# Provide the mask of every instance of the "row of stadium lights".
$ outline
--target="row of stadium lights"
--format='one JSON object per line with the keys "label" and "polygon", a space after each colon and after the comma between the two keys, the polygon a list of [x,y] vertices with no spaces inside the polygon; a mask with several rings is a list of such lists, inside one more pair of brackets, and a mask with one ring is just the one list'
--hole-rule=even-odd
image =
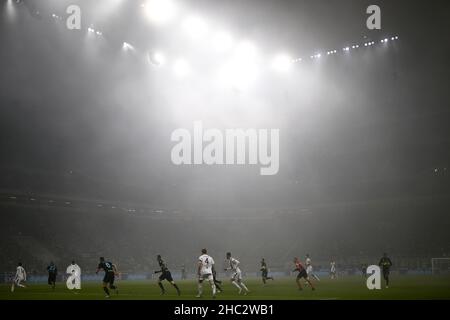
{"label": "row of stadium lights", "polygon": [[[293,64],[304,61],[304,59],[300,57],[294,59],[287,54],[278,54],[273,60],[271,65],[275,71],[284,72],[289,70]],[[180,76],[184,76],[188,74],[190,69],[189,63],[181,58],[173,61],[173,68],[176,75]],[[166,56],[161,52],[154,52],[148,56],[150,63],[154,66],[159,67],[165,65],[167,62]],[[134,46],[128,42],[123,42],[122,48],[125,52],[130,51],[134,51],[136,50]],[[189,21],[193,29],[202,27],[206,28],[199,19],[193,21]],[[91,26],[86,30],[91,34],[98,36],[102,36],[103,34],[100,30],[96,30]],[[359,44],[353,45],[342,48],[343,53],[352,50],[360,48]],[[398,39],[398,36],[391,36],[393,37],[382,39],[380,42],[384,44],[390,40],[393,41]],[[310,56],[310,59],[319,59],[324,56],[321,52]],[[326,52],[326,55],[329,56],[338,54],[338,50],[334,49]],[[374,41],[364,43],[364,44],[360,46],[369,47],[375,45]],[[59,20],[63,19],[56,14],[52,14],[52,17]],[[231,41],[224,37],[229,35],[224,35],[221,41]],[[140,7],[146,8],[145,4]],[[200,33],[198,29],[196,33]]]}
{"label": "row of stadium lights", "polygon": [[[115,206],[109,206],[102,204],[95,205],[99,208],[105,208],[109,207],[111,209],[121,209],[126,212],[133,213],[137,212],[138,211],[142,213],[150,210],[139,209],[137,210],[133,208],[119,208]],[[150,211],[153,213],[164,213],[164,210],[158,209],[151,209]],[[63,201],[62,203],[65,205],[69,206],[73,204],[71,201]],[[28,199],[28,200],[32,202],[38,201],[38,199],[32,197]],[[47,203],[50,204],[54,204],[58,202],[54,200],[53,200],[48,200]],[[11,200],[17,200],[17,196],[9,196],[8,198]]]}
{"label": "row of stadium lights", "polygon": [[[353,50],[356,49],[360,48],[360,45],[358,44],[354,44],[356,45],[349,46],[342,48],[342,51],[347,52],[353,49]],[[381,40],[380,39],[380,43],[387,43],[389,40],[394,41],[399,39],[399,37],[398,36],[394,36],[390,38],[385,38]],[[369,47],[375,45],[375,42],[373,41],[369,42],[367,42],[362,45],[365,47]],[[318,54],[309,56],[312,59],[317,59],[321,57],[322,56],[319,52]],[[335,50],[327,51],[326,54],[329,55],[337,54],[338,52],[336,49]],[[293,61],[301,61],[301,59],[297,59]]]}

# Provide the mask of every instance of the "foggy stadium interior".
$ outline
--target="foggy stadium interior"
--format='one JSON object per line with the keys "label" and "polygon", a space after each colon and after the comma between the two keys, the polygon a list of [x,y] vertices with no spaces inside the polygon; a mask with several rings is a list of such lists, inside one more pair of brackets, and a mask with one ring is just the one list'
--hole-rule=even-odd
{"label": "foggy stadium interior", "polygon": [[[74,0],[20,1],[0,0],[0,204],[1,220],[0,272],[10,272],[21,258],[36,271],[51,260],[64,265],[72,259],[81,261],[87,272],[94,271],[98,257],[104,254],[128,272],[149,272],[156,267],[155,255],[162,254],[176,271],[184,263],[191,273],[203,246],[221,262],[228,250],[237,254],[249,273],[257,271],[262,256],[280,271],[296,256],[312,255],[320,266],[335,258],[339,265],[358,268],[362,261],[375,264],[384,251],[397,258],[397,267],[428,268],[431,256],[450,257],[450,147],[449,70],[448,13],[405,1],[384,1],[383,30],[368,31],[362,23],[369,0],[344,2],[275,0],[220,1],[192,0],[179,1],[178,18],[166,25],[152,24],[137,1],[88,1]],[[171,131],[180,127],[192,130],[193,122],[200,119],[209,128],[280,128],[280,171],[274,176],[260,176],[258,166],[176,166],[170,161]],[[217,76],[230,53],[217,52],[207,37],[194,40],[179,27],[183,18],[191,13],[205,17],[208,33],[227,29],[235,41],[250,41],[255,47],[255,74],[248,78],[240,75],[224,85]],[[83,31],[70,31],[53,15],[64,15],[67,4],[83,4]],[[281,51],[293,58],[303,57],[287,73],[271,71],[271,59]],[[176,77],[169,64],[181,56],[190,63],[190,75]],[[154,52],[164,52],[167,65],[153,65],[148,57]],[[342,52],[343,47],[375,40],[374,47]],[[398,35],[398,40],[380,44],[380,39]],[[101,36],[85,31],[88,26],[101,31]],[[340,54],[326,56],[327,50],[338,49]],[[309,59],[320,52],[321,59]],[[124,42],[134,47],[126,51]]]}

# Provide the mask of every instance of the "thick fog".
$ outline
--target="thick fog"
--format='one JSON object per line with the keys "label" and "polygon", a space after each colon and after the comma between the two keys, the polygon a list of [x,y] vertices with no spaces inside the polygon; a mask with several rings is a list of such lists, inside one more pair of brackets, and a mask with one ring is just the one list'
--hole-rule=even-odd
{"label": "thick fog", "polygon": [[[383,1],[383,30],[368,31],[365,24],[368,1],[193,1],[180,1],[182,10],[200,13],[209,22],[227,29],[236,39],[251,40],[257,49],[254,59],[258,75],[251,84],[223,85],[215,77],[227,58],[226,53],[215,53],[208,41],[187,39],[175,24],[164,27],[151,25],[135,1],[23,1],[18,4],[2,0],[0,6],[0,179],[2,226],[7,232],[2,240],[2,251],[8,251],[16,236],[28,236],[49,251],[44,257],[82,257],[82,252],[54,249],[53,242],[65,243],[64,236],[81,241],[80,248],[96,248],[84,254],[95,258],[101,250],[129,262],[129,252],[142,265],[158,253],[169,255],[178,265],[198,254],[201,247],[209,247],[220,256],[232,249],[254,266],[263,255],[284,264],[294,256],[310,253],[326,261],[334,256],[376,256],[387,250],[396,254],[449,254],[448,217],[450,190],[450,143],[448,11],[433,9],[434,3],[425,8],[406,1]],[[191,131],[197,119],[207,128],[280,129],[279,171],[276,175],[261,176],[258,165],[176,165],[171,162],[172,132],[180,127]],[[153,66],[148,57],[156,50],[165,51],[168,60],[182,56],[192,64],[190,76],[180,79],[174,77],[169,67]],[[377,40],[398,34],[398,42],[321,59],[308,59],[312,55],[358,43]],[[304,57],[287,75],[274,74],[266,67],[277,50],[286,50],[293,58]],[[52,18],[52,13],[66,18],[65,7],[77,3],[82,9],[82,30],[67,30],[65,21]],[[148,208],[150,213],[136,216],[121,212],[91,210],[77,201],[129,208]],[[35,197],[40,204],[11,200],[8,196]],[[43,202],[55,198],[63,204],[54,208]],[[102,31],[101,37],[85,31],[88,26]],[[100,242],[115,239],[112,250]],[[65,235],[69,221],[75,221],[75,228]],[[133,50],[124,50],[123,41],[133,45]],[[386,234],[386,239],[367,240]],[[48,236],[57,239],[48,245]],[[64,201],[74,203],[68,209]],[[108,226],[108,214],[114,217]]]}

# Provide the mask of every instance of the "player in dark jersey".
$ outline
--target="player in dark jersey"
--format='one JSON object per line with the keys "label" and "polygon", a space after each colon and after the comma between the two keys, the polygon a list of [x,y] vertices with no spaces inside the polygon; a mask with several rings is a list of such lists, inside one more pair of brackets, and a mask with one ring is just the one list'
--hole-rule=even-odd
{"label": "player in dark jersey", "polygon": [[162,286],[162,281],[165,280],[169,281],[174,287],[177,291],[178,296],[179,295],[181,294],[179,288],[173,279],[171,273],[162,258],[161,255],[157,255],[157,260],[160,267],[160,270],[154,272],[155,274],[160,273],[161,273],[158,280],[158,284],[161,289],[161,294],[165,294],[165,289],[163,285]]}
{"label": "player in dark jersey", "polygon": [[262,258],[261,263],[261,268],[260,268],[262,279],[264,285],[266,284],[266,280],[274,280],[273,277],[268,277],[268,268],[264,258]]}
{"label": "player in dark jersey", "polygon": [[309,279],[306,270],[297,257],[295,257],[294,260],[295,268],[293,271],[293,272],[297,271],[299,272],[297,276],[296,281],[299,290],[302,290],[301,282],[300,281],[302,278],[311,286],[312,290],[315,290],[315,288],[310,280]]}
{"label": "player in dark jersey", "polygon": [[222,286],[221,288],[222,281],[218,280],[217,277],[217,272],[213,264],[212,266],[212,270],[213,280],[217,290],[217,292],[221,293],[222,292],[223,292]]}
{"label": "player in dark jersey", "polygon": [[119,274],[118,273],[116,266],[112,263],[107,261],[105,261],[104,257],[100,257],[100,261],[98,266],[97,269],[96,273],[97,275],[100,270],[104,270],[105,274],[103,280],[103,290],[104,290],[106,294],[106,298],[110,298],[110,292],[109,289],[116,290],[116,294],[118,294],[118,289],[114,284],[115,276]]}
{"label": "player in dark jersey", "polygon": [[56,279],[57,275],[57,269],[56,265],[52,262],[51,261],[49,266],[47,266],[48,276],[48,284],[53,288],[51,289],[55,290]]}
{"label": "player in dark jersey", "polygon": [[381,267],[383,276],[384,279],[386,284],[386,288],[390,287],[389,286],[389,277],[390,269],[392,265],[392,263],[390,259],[387,255],[387,253],[384,253],[382,258],[381,258],[379,262],[379,266]]}

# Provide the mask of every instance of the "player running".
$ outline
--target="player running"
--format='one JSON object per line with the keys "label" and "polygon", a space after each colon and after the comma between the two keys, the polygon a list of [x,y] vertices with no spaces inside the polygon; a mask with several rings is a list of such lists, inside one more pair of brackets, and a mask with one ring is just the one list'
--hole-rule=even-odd
{"label": "player running", "polygon": [[11,287],[11,292],[14,292],[15,288],[16,285],[23,288],[26,288],[26,285],[20,283],[22,282],[26,282],[27,275],[25,270],[20,261],[16,269],[16,273]]}
{"label": "player running", "polygon": [[48,267],[47,265],[48,277],[48,285],[50,285],[53,291],[54,290],[55,290],[56,281],[57,273],[57,268],[53,261],[52,261]]}
{"label": "player running", "polygon": [[206,249],[201,249],[202,254],[199,258],[198,263],[198,295],[195,297],[199,298],[202,296],[203,290],[203,281],[208,280],[211,286],[212,290],[212,297],[215,298],[216,292],[216,287],[213,274],[214,272],[214,259],[208,255]]}
{"label": "player running", "polygon": [[386,288],[389,288],[389,277],[390,269],[392,265],[392,263],[390,259],[387,255],[387,253],[384,253],[382,258],[381,258],[379,262],[379,266],[382,268],[383,277],[385,281],[386,285]]}
{"label": "player running", "polygon": [[219,293],[223,292],[223,290],[221,286],[222,282],[223,281],[218,280],[217,277],[217,273],[215,267],[213,267],[213,280],[216,287],[217,292]]}
{"label": "player running", "polygon": [[301,285],[300,279],[302,279],[302,278],[311,286],[312,290],[315,290],[315,288],[309,278],[305,268],[303,266],[300,261],[296,256],[294,259],[295,269],[292,271],[294,272],[298,271],[299,272],[296,278],[296,282],[298,286],[298,289],[301,290],[303,289]]}
{"label": "player running", "polygon": [[250,292],[249,290],[243,282],[242,279],[242,273],[239,267],[240,262],[236,259],[232,257],[230,252],[226,253],[226,258],[227,262],[229,265],[229,267],[225,268],[225,271],[231,270],[233,273],[231,279],[231,283],[237,287],[239,291],[238,293],[241,294],[243,289],[245,290],[244,295],[246,295]]}
{"label": "player running", "polygon": [[162,258],[161,255],[157,255],[157,260],[160,267],[160,270],[154,272],[155,274],[160,273],[161,273],[158,280],[158,285],[161,289],[161,294],[164,295],[165,293],[165,289],[163,285],[162,286],[162,281],[165,280],[169,281],[176,290],[178,295],[181,295],[179,288],[174,281],[172,277],[171,273]]}
{"label": "player running", "polygon": [[331,260],[330,267],[330,275],[331,279],[335,279],[337,278],[336,273],[336,264],[334,260],[332,262]]}
{"label": "player running", "polygon": [[308,277],[312,277],[316,279],[318,281],[320,281],[319,277],[315,274],[313,272],[313,268],[311,259],[309,255],[310,254],[306,254],[305,262],[306,264],[306,270]]}
{"label": "player running", "polygon": [[112,262],[105,261],[104,257],[100,257],[100,261],[96,271],[96,275],[101,270],[105,270],[105,274],[103,280],[103,290],[104,290],[106,294],[105,298],[110,298],[110,292],[109,289],[116,290],[115,291],[117,295],[118,293],[118,289],[114,284],[115,276],[117,275],[118,277],[118,272],[115,264],[111,263]]}
{"label": "player running", "polygon": [[260,268],[262,279],[264,285],[266,284],[266,280],[270,280],[269,279],[273,281],[274,280],[273,277],[268,277],[268,268],[264,258],[262,258],[261,263],[261,268]]}

